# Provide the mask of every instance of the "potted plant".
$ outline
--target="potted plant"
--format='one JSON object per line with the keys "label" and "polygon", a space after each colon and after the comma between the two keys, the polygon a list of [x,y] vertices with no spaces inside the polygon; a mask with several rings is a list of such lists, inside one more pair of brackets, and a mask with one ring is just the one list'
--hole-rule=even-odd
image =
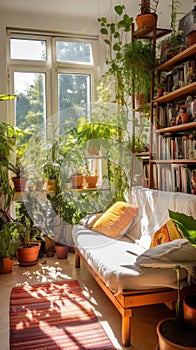
{"label": "potted plant", "polygon": [[[192,29],[191,29],[186,33],[187,43],[188,41],[188,46],[189,46],[193,45],[196,41],[196,7],[195,5],[192,11],[194,20],[193,19],[194,24]],[[195,0],[192,1],[195,3]]]}
{"label": "potted plant", "polygon": [[17,135],[18,131],[18,129],[11,125],[7,123],[1,123],[0,126],[0,204],[1,212],[2,212],[4,216],[9,216],[9,211],[14,195],[15,191],[10,181],[9,168],[10,161],[13,149]]}
{"label": "potted plant", "polygon": [[[7,176],[9,176],[9,170],[16,175],[12,177],[14,183],[16,178],[19,179],[15,188],[15,191],[20,191],[20,185],[22,186],[22,190],[24,190],[26,185],[27,180],[25,174],[24,168],[21,163],[22,161],[22,156],[25,152],[25,148],[20,147],[20,151],[15,150],[15,146],[19,139],[25,136],[25,133],[20,129],[10,124],[6,123],[2,123],[0,126],[0,143],[1,147],[0,156],[1,170],[2,168],[1,177],[5,179],[5,172],[7,172]],[[16,163],[11,159],[14,158],[14,152],[19,153],[16,157]]]}
{"label": "potted plant", "polygon": [[15,164],[11,163],[9,163],[8,168],[11,171],[16,175],[11,177],[14,184],[15,191],[18,192],[25,191],[26,189],[27,180],[28,180],[26,172],[24,169],[24,167],[22,166],[20,161],[18,157]]}
{"label": "potted plant", "polygon": [[88,163],[85,167],[84,174],[83,172],[84,176],[84,180],[85,186],[87,188],[96,188],[97,186],[98,176],[95,171],[91,170],[88,169]]}
{"label": "potted plant", "polygon": [[0,273],[8,273],[12,271],[13,261],[13,259],[17,250],[18,246],[17,237],[18,239],[19,234],[22,229],[22,225],[20,223],[7,221],[9,222],[7,222],[3,223],[0,230]]}
{"label": "potted plant", "polygon": [[[42,233],[40,230],[39,219],[41,214],[40,209],[39,202],[33,194],[29,193],[25,202],[18,202],[16,210],[17,221],[22,224],[22,229],[19,236],[20,240],[20,245],[17,250],[17,254],[18,260],[21,266],[31,266],[36,264],[37,262],[41,245],[39,241],[42,239]],[[35,222],[37,217],[37,223]]]}
{"label": "potted plant", "polygon": [[159,350],[196,350],[196,323],[192,322],[188,319],[184,319],[184,312],[180,294],[180,272],[181,266],[177,265],[173,268],[175,268],[177,272],[178,288],[178,297],[176,305],[176,318],[170,318],[164,319],[159,322],[157,326],[157,332],[158,338]]}
{"label": "potted plant", "polygon": [[181,30],[177,30],[177,15],[181,13],[177,10],[179,10],[181,6],[181,1],[179,0],[171,0],[171,23],[170,21],[171,34],[164,40],[160,43],[161,49],[161,63],[171,58],[177,54],[178,53],[185,49],[184,41],[183,37],[183,33]]}
{"label": "potted plant", "polygon": [[156,13],[159,2],[159,0],[142,0],[139,5],[140,9],[140,13],[136,18],[136,22],[138,29],[152,29],[156,27],[157,21],[157,13]]}
{"label": "potted plant", "polygon": [[60,174],[59,153],[59,146],[58,141],[54,140],[55,141],[48,141],[45,146],[44,144],[45,152],[45,159],[46,159],[43,166],[43,177],[45,181],[44,184],[44,189],[47,191],[53,191],[57,193],[59,188]]}
{"label": "potted plant", "polygon": [[152,73],[155,66],[155,59],[154,54],[152,48],[152,44],[150,40],[141,40],[137,39],[132,42],[127,44],[123,47],[122,54],[123,67],[122,70],[126,86],[129,90],[130,95],[142,94],[144,97],[141,107],[148,102],[150,93],[152,77]]}
{"label": "potted plant", "polygon": [[80,168],[78,171],[74,171],[71,176],[70,178],[73,190],[74,189],[82,189],[84,184],[84,177],[82,173],[82,171]]}
{"label": "potted plant", "polygon": [[[180,271],[181,267],[178,265],[174,266],[177,273],[177,284],[178,296],[176,306],[176,318],[170,318],[162,320],[158,323],[157,328],[158,342],[159,346],[159,350],[196,350],[196,323],[188,317],[186,315],[186,310],[183,306],[183,303],[181,299],[180,284]],[[192,245],[196,246],[196,220],[193,219],[193,217],[189,216],[169,210],[169,214],[170,218],[174,221],[177,227],[183,235],[183,236],[189,240]],[[194,299],[196,296],[194,293]]]}

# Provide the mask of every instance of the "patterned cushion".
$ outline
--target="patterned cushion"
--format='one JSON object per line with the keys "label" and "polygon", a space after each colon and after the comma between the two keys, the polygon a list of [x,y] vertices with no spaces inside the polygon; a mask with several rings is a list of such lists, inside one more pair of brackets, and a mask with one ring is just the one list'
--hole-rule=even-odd
{"label": "patterned cushion", "polygon": [[175,224],[172,220],[169,220],[169,221],[156,231],[153,236],[152,241],[150,246],[151,248],[159,245],[176,239],[183,238],[183,237],[180,232],[177,228]]}

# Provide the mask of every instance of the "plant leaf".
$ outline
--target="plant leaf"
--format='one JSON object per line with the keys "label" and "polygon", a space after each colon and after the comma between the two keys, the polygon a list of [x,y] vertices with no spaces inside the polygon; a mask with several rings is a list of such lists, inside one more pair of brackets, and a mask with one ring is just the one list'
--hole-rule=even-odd
{"label": "plant leaf", "polygon": [[185,238],[189,240],[191,244],[195,245],[196,247],[196,220],[191,216],[185,215],[187,214],[175,212],[171,210],[169,210],[169,215],[172,220],[173,220],[177,227]]}

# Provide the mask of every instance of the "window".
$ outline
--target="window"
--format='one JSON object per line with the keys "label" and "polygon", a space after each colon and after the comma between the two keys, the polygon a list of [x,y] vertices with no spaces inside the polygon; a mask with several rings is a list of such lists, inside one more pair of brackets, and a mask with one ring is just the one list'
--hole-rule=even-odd
{"label": "window", "polygon": [[11,38],[10,41],[10,57],[11,59],[30,60],[40,60],[45,61],[46,59],[46,41],[44,40],[35,40],[15,39]]}
{"label": "window", "polygon": [[44,129],[47,136],[46,126],[48,121],[55,121],[55,128],[57,123],[61,123],[66,122],[66,113],[61,113],[67,109],[73,109],[79,105],[91,103],[94,95],[94,83],[96,75],[95,61],[96,49],[96,38],[82,39],[67,37],[50,35],[41,33],[35,35],[9,30],[7,34],[8,56],[7,60],[9,76],[10,92],[17,94],[18,98],[15,104],[15,109],[13,115],[13,123],[23,130],[28,130],[33,133],[40,128]]}
{"label": "window", "polygon": [[90,44],[86,43],[77,42],[73,42],[57,41],[56,44],[56,59],[57,61],[66,62],[72,62],[82,64],[92,64],[92,48]]}

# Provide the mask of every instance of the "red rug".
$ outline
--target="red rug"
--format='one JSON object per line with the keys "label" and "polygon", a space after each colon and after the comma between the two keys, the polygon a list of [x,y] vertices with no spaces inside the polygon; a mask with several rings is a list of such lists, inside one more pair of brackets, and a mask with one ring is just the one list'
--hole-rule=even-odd
{"label": "red rug", "polygon": [[10,304],[10,350],[61,350],[66,349],[70,350],[87,349],[91,350],[96,349],[116,349],[108,337],[88,301],[84,296],[77,280],[69,280],[62,282],[54,282],[46,284],[28,285],[13,288],[11,293]]}

